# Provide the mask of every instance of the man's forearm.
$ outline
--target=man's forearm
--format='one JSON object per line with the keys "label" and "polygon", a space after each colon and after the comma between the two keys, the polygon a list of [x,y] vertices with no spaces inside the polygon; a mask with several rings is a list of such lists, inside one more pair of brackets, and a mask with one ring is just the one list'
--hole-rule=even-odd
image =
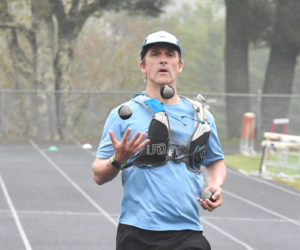
{"label": "man's forearm", "polygon": [[219,160],[206,167],[207,174],[206,179],[208,186],[220,186],[220,187],[224,184],[226,177],[226,167],[223,160]]}
{"label": "man's forearm", "polygon": [[104,184],[104,183],[108,182],[117,176],[119,169],[111,165],[110,159],[104,159],[96,158],[96,159],[93,164],[93,177],[96,183],[100,185]]}

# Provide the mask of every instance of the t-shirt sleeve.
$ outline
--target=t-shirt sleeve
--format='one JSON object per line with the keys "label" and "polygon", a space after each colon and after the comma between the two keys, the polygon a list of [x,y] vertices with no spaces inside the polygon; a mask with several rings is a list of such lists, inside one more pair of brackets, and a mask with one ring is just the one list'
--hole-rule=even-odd
{"label": "t-shirt sleeve", "polygon": [[210,129],[211,129],[209,138],[205,153],[204,159],[202,164],[206,166],[207,166],[218,160],[224,159],[224,156],[219,139],[218,138],[217,130],[213,115],[208,111],[206,111],[206,115],[207,119],[210,124]]}
{"label": "t-shirt sleeve", "polygon": [[112,130],[117,140],[121,140],[122,137],[121,132],[120,119],[117,113],[117,108],[116,108],[111,111],[106,120],[103,130],[101,138],[97,152],[96,156],[100,158],[105,159],[109,158],[114,154],[114,150],[112,144],[109,133],[107,131]]}

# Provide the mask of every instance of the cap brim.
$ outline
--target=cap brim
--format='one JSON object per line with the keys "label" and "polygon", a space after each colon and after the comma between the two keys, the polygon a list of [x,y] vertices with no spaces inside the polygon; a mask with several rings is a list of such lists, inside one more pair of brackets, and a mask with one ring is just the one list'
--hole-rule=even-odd
{"label": "cap brim", "polygon": [[143,50],[147,47],[151,45],[162,43],[163,44],[167,44],[172,45],[176,48],[180,55],[181,55],[181,50],[180,46],[171,42],[163,41],[154,41],[156,42],[151,42],[143,45],[142,47],[142,51]]}

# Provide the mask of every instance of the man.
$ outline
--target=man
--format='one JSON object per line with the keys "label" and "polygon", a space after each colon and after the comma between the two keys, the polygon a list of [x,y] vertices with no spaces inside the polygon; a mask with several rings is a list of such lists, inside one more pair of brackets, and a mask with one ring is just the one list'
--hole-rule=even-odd
{"label": "man", "polygon": [[[122,170],[123,191],[117,238],[117,250],[159,250],[210,249],[209,243],[202,234],[203,228],[199,218],[199,204],[209,212],[222,205],[222,189],[226,176],[226,169],[223,162],[224,158],[218,138],[213,117],[209,111],[205,111],[201,103],[179,96],[176,89],[177,77],[182,71],[184,63],[181,57],[181,47],[176,37],[166,31],[158,31],[147,36],[142,46],[140,68],[145,77],[146,83],[146,90],[124,104],[112,110],[106,121],[93,169],[94,179],[98,184],[103,184],[113,179]],[[206,188],[200,165],[206,166]],[[205,191],[210,191],[212,196],[202,200],[201,195]],[[125,118],[120,114],[125,106],[128,114]]]}

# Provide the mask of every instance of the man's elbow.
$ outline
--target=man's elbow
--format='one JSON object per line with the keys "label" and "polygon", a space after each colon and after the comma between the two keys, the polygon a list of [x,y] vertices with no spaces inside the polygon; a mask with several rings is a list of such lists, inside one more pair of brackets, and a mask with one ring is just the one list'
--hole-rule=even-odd
{"label": "man's elbow", "polygon": [[96,183],[96,184],[101,185],[102,185],[107,182],[102,178],[98,176],[94,173],[93,176],[93,178]]}
{"label": "man's elbow", "polygon": [[97,166],[93,166],[93,178],[96,183],[96,184],[101,185],[102,185],[108,182],[113,179],[113,176],[110,175],[112,174],[104,173],[98,170]]}
{"label": "man's elbow", "polygon": [[105,181],[102,175],[99,173],[98,168],[99,167],[95,162],[92,167],[93,176],[93,180],[97,183],[95,184],[101,185],[105,183]]}
{"label": "man's elbow", "polygon": [[102,185],[110,181],[115,177],[113,176],[106,176],[98,175],[94,173],[93,178],[95,182],[99,185]]}
{"label": "man's elbow", "polygon": [[116,168],[107,166],[107,164],[108,160],[105,160],[97,158],[94,163],[92,167],[93,174],[93,178],[95,182],[99,185],[105,184],[106,183],[110,181],[116,177],[119,171]]}

